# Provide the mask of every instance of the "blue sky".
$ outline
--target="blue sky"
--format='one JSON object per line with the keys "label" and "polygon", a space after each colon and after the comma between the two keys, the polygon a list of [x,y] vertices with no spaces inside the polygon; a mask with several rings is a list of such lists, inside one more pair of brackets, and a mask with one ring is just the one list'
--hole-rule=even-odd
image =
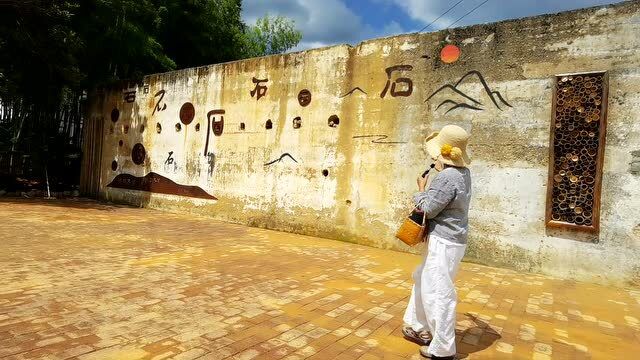
{"label": "blue sky", "polygon": [[[247,24],[254,24],[256,19],[267,13],[274,15],[283,15],[295,20],[297,27],[303,32],[303,40],[295,50],[299,50],[343,43],[354,45],[364,40],[373,38],[419,31],[460,0],[243,0],[243,18]],[[619,2],[614,0],[490,0],[453,26],[455,27],[537,15]],[[462,2],[424,31],[442,30],[485,0],[463,0]]]}

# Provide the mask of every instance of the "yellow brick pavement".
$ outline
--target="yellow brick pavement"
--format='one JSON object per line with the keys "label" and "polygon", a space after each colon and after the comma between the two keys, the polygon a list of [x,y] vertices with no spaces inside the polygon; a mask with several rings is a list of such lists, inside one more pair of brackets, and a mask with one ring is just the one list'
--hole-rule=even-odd
{"label": "yellow brick pavement", "polygon": [[[201,217],[78,201],[1,200],[0,205],[0,302],[0,359],[346,359],[419,359],[418,346],[401,339],[402,316],[411,287],[411,272],[421,259],[417,256],[322,239],[222,223]],[[476,359],[635,359],[640,355],[640,290],[611,288],[464,263],[457,281],[459,299],[457,331],[459,358]]]}

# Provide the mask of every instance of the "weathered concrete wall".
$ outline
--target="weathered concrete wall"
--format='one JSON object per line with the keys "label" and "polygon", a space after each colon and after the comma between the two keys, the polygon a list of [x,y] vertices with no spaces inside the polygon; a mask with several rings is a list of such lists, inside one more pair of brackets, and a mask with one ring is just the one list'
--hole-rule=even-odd
{"label": "weathered concrete wall", "polygon": [[[637,1],[614,6],[425,34],[412,34],[368,41],[355,47],[339,46],[153,75],[135,88],[135,101],[125,102],[128,89],[112,89],[94,98],[90,119],[105,122],[99,187],[103,198],[145,206],[206,214],[222,220],[408,251],[394,236],[395,229],[411,207],[410,195],[416,190],[415,179],[425,166],[424,137],[448,123],[461,125],[473,133],[470,147],[475,194],[472,206],[472,227],[467,260],[601,282],[640,282],[640,177],[638,167],[640,144],[640,7]],[[592,236],[576,232],[547,231],[544,223],[553,83],[556,74],[597,71],[609,71],[609,109],[600,234]],[[479,110],[461,108],[446,112],[452,105],[436,108],[443,100],[466,101],[450,89],[429,98],[440,86],[454,83],[475,69],[493,90],[505,97],[494,106],[477,75],[471,74],[457,88],[482,103]],[[141,178],[151,172],[158,174],[146,184],[154,183],[156,190],[190,196],[168,195],[107,187],[118,174],[130,174]],[[439,53],[445,44],[454,44],[462,50],[459,60],[445,64]],[[185,102],[194,104],[195,116],[189,124],[188,108],[181,123],[180,110]],[[268,79],[266,94],[256,87],[252,79]],[[223,115],[225,123],[221,136],[215,136],[213,129]],[[119,187],[130,187],[141,180],[119,178]],[[310,91],[312,101],[306,105],[302,89]],[[328,126],[332,114],[339,118],[338,126]],[[120,112],[115,123],[110,117],[114,108]],[[292,126],[297,116],[302,120],[299,129]],[[178,187],[164,180],[201,189]],[[264,128],[270,119],[273,129]],[[224,109],[224,114],[209,112]]]}

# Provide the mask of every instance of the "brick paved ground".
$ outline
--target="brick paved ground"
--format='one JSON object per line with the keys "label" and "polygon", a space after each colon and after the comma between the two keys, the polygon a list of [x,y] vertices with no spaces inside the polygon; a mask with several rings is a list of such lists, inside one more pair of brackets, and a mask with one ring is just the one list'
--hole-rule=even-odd
{"label": "brick paved ground", "polygon": [[[401,320],[411,285],[411,272],[421,259],[416,256],[315,238],[226,224],[195,216],[80,202],[0,201],[0,297],[0,359],[196,359],[396,359],[419,358],[418,347],[401,339]],[[464,263],[457,282],[459,298],[458,337],[459,358],[477,359],[633,359],[640,353],[640,291],[608,288]]]}

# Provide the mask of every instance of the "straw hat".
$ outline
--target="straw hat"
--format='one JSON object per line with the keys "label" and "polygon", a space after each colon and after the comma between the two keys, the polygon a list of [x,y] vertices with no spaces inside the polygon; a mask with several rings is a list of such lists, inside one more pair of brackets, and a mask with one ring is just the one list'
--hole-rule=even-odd
{"label": "straw hat", "polygon": [[435,159],[439,159],[442,163],[457,167],[466,167],[471,161],[467,153],[467,145],[470,135],[461,127],[454,125],[447,125],[442,128],[440,132],[435,132],[428,136],[426,140],[426,149],[430,156]]}

